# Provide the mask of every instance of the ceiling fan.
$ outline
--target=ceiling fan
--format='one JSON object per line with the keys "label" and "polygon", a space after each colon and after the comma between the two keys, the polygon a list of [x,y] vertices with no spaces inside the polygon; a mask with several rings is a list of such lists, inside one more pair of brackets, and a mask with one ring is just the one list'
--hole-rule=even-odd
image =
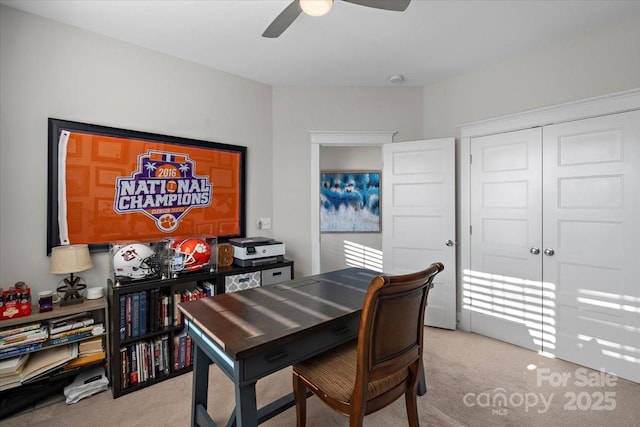
{"label": "ceiling fan", "polygon": [[[303,11],[312,16],[322,16],[329,12],[333,4],[334,0],[294,0],[281,12],[267,28],[261,36],[268,38],[275,38],[280,36],[295,20]],[[380,9],[391,11],[405,11],[411,0],[341,0],[350,3]]]}

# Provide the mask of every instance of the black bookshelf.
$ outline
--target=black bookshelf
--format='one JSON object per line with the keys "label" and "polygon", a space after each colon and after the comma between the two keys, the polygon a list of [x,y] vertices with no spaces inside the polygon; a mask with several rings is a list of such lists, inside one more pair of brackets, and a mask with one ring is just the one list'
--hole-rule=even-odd
{"label": "black bookshelf", "polygon": [[[284,260],[278,263],[247,267],[232,266],[219,268],[216,272],[187,273],[176,278],[164,279],[143,280],[121,284],[115,283],[109,278],[107,291],[109,304],[109,339],[110,379],[113,396],[116,398],[191,371],[192,347],[189,336],[184,332],[182,315],[177,308],[179,300],[195,299],[206,295],[207,290],[213,295],[241,289],[246,286],[266,286],[293,279],[293,261]],[[141,295],[145,295],[144,310],[141,310]],[[137,306],[133,304],[137,297]],[[138,313],[136,321],[134,313]],[[206,292],[197,292],[198,289]],[[143,356],[142,362],[139,353]]]}

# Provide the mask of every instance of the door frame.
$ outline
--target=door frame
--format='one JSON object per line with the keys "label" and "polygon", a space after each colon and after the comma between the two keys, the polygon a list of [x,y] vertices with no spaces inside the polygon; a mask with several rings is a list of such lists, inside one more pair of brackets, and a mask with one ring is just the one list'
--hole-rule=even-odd
{"label": "door frame", "polygon": [[393,142],[393,137],[398,131],[375,131],[371,132],[357,131],[346,132],[332,131],[310,131],[311,147],[311,159],[310,163],[311,175],[311,184],[310,188],[311,204],[311,275],[320,274],[320,198],[317,197],[320,187],[320,149],[322,146],[333,147],[355,147],[380,146]]}
{"label": "door frame", "polygon": [[459,293],[462,297],[459,328],[467,331],[471,331],[471,311],[466,308],[465,301],[467,297],[466,285],[468,281],[468,272],[471,266],[471,246],[470,231],[471,223],[470,186],[470,168],[471,138],[476,137],[571,121],[640,109],[640,88],[627,91],[614,93],[524,112],[460,125],[461,134],[460,161],[461,165],[460,176],[460,194],[458,202],[460,209],[460,254],[461,276]]}

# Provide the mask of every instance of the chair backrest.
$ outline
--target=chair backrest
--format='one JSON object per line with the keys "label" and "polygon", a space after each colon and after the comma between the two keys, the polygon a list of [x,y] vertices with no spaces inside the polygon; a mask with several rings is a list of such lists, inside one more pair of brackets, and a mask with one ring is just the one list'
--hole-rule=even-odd
{"label": "chair backrest", "polygon": [[424,317],[428,293],[434,278],[445,267],[440,263],[433,263],[424,271],[403,275],[379,275],[372,280],[365,297],[359,330],[356,388],[363,387],[365,391],[367,383],[392,374],[420,360],[422,354]]}

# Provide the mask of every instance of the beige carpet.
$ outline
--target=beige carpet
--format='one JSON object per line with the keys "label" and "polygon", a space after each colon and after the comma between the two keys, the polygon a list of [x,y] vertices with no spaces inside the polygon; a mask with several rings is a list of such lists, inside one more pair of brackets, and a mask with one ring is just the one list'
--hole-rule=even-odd
{"label": "beige carpet", "polygon": [[[628,427],[640,425],[640,384],[619,379],[609,385],[595,372],[567,362],[543,357],[533,352],[482,336],[463,332],[426,328],[425,339],[425,359],[428,394],[419,398],[420,426],[587,426]],[[187,374],[113,400],[110,390],[70,405],[60,402],[0,421],[3,427],[28,426],[189,426],[191,390],[191,374]],[[229,380],[213,365],[210,370],[209,411],[217,424],[224,426],[233,405],[233,389]],[[267,403],[291,391],[290,369],[286,369],[257,382],[258,405]],[[406,426],[404,402],[400,400],[392,405],[365,418],[365,426],[372,427]],[[308,426],[348,426],[346,419],[328,409],[315,397],[308,400]],[[293,407],[262,425],[273,426],[295,426],[295,411]],[[566,377],[565,384],[549,382]]]}

